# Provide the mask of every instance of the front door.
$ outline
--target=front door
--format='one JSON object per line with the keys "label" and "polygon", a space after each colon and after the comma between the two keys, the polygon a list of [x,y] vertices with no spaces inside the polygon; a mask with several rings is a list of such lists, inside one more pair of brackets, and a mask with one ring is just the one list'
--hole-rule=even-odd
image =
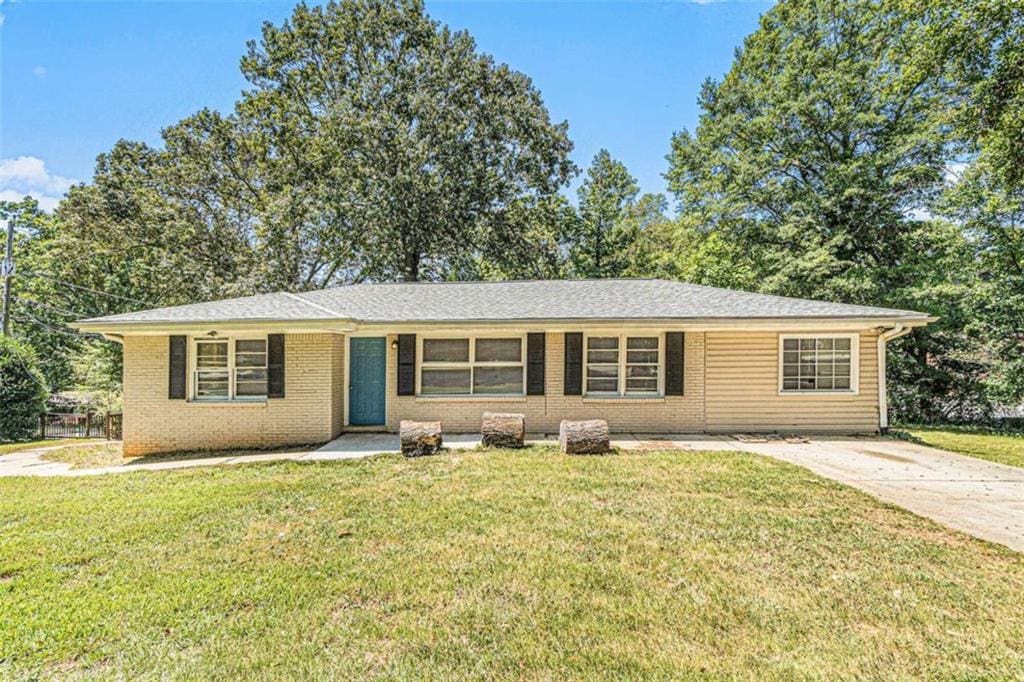
{"label": "front door", "polygon": [[383,425],[385,421],[386,353],[386,339],[382,337],[365,338],[355,337],[350,339],[349,394],[349,424],[354,425]]}

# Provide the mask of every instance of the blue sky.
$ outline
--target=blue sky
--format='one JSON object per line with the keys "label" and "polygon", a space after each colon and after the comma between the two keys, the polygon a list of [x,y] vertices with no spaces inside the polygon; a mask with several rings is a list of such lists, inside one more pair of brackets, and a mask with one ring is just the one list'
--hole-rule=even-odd
{"label": "blue sky", "polygon": [[[159,130],[202,107],[228,110],[245,84],[237,68],[247,40],[257,37],[263,20],[279,23],[290,14],[294,2],[41,2],[0,0],[0,116],[1,199],[10,199],[30,193],[49,209],[72,182],[90,179],[95,157],[123,138],[159,144]],[[644,191],[664,191],[665,154],[673,131],[695,127],[699,113],[695,102],[703,79],[725,74],[743,37],[753,31],[770,2],[560,2],[427,2],[428,12],[436,19],[474,35],[480,49],[533,78],[555,120],[568,120],[576,164],[585,167],[600,148],[605,147],[637,177]]]}

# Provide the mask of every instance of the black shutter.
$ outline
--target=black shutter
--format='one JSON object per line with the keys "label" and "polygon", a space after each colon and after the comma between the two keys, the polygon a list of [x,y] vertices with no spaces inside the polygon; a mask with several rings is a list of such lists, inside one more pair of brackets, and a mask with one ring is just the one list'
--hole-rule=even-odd
{"label": "black shutter", "polygon": [[269,334],[268,339],[267,349],[268,377],[267,392],[268,398],[285,398],[285,334]]}
{"label": "black shutter", "polygon": [[685,336],[683,332],[666,332],[665,336],[666,344],[665,377],[665,394],[679,396],[684,395],[684,340]]}
{"label": "black shutter", "polygon": [[527,395],[544,395],[545,391],[545,333],[541,332],[527,333],[527,366],[526,389]]}
{"label": "black shutter", "polygon": [[415,395],[415,387],[416,369],[415,365],[416,355],[416,334],[398,334],[398,343],[397,382],[397,396],[410,396]]}
{"label": "black shutter", "polygon": [[182,335],[171,335],[169,339],[169,378],[168,399],[186,399],[187,373],[187,337]]}
{"label": "black shutter", "polygon": [[565,338],[564,381],[564,387],[563,394],[568,395],[582,395],[583,336],[582,332],[566,332]]}

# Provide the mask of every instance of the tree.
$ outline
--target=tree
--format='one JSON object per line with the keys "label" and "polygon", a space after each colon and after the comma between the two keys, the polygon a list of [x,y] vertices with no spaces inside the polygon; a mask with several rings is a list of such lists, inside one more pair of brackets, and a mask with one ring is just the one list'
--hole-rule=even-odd
{"label": "tree", "polygon": [[9,337],[0,337],[0,441],[17,441],[30,439],[38,432],[40,417],[44,412],[48,395],[43,376],[38,367],[35,354],[30,347]]}
{"label": "tree", "polygon": [[634,248],[642,234],[664,220],[665,200],[659,195],[645,195],[638,200],[639,186],[624,164],[612,158],[607,150],[602,149],[595,156],[578,191],[578,219],[570,236],[569,253],[571,271],[575,276],[593,278],[623,276],[636,255]]}
{"label": "tree", "polygon": [[[892,355],[894,381],[889,384],[895,415],[904,419],[979,419],[989,414],[996,386],[1016,383],[1020,373],[1021,307],[1019,229],[1008,229],[1020,216],[1011,195],[984,194],[985,141],[1015,139],[1014,104],[1019,96],[1018,57],[1021,12],[1005,3],[962,3],[858,0],[815,2],[787,0],[765,13],[758,30],[747,39],[722,82],[707,81],[700,94],[702,113],[697,130],[674,136],[667,179],[681,209],[675,243],[687,245],[678,257],[656,260],[657,267],[688,268],[717,284],[734,285],[736,274],[764,292],[920,309],[940,315],[940,322],[895,344]],[[949,183],[950,170],[966,157],[972,165],[963,182]],[[989,163],[989,178],[1007,177],[994,171],[1003,158]],[[702,250],[711,247],[722,260],[716,266]]]}
{"label": "tree", "polygon": [[931,72],[912,81],[905,77],[910,48],[905,16],[871,0],[804,2],[782,2],[763,16],[759,29],[745,40],[728,75],[720,82],[705,82],[699,101],[703,112],[695,135],[684,131],[673,137],[667,177],[682,210],[707,230],[721,231],[746,250],[756,251],[762,291],[876,303],[888,300],[887,267],[913,247],[908,238],[917,223],[909,216],[924,207],[941,181],[946,149],[941,132],[932,125],[931,110],[943,102]]}
{"label": "tree", "polygon": [[32,226],[17,246],[24,276],[19,277],[19,332],[42,350],[48,383],[56,390],[75,385],[75,367],[92,360],[101,374],[119,367],[66,325],[71,319],[276,290],[298,291],[364,280],[555,275],[561,271],[565,205],[558,191],[574,173],[566,124],[551,122],[540,96],[528,78],[478,52],[472,38],[431,21],[420,2],[347,0],[313,8],[301,4],[281,27],[265,23],[261,40],[251,42],[240,66],[251,86],[227,115],[205,109],[163,130],[161,147],[123,140],[98,158],[92,182],[73,187],[52,217],[32,212]]}
{"label": "tree", "polygon": [[[260,42],[251,41],[241,69],[251,85],[228,119],[237,142],[226,149],[245,148],[256,156],[260,177],[251,182],[264,226],[275,234],[314,227],[318,242],[351,246],[326,268],[347,267],[349,278],[417,280],[444,277],[464,266],[482,251],[518,259],[525,245],[506,238],[507,216],[520,203],[550,200],[574,173],[566,123],[552,124],[540,96],[527,77],[477,52],[473,39],[466,32],[454,32],[427,17],[419,0],[345,0],[311,8],[301,4],[281,27],[265,24]],[[301,254],[316,250],[298,239]]]}
{"label": "tree", "polygon": [[14,254],[17,272],[12,279],[12,319],[11,332],[14,337],[26,343],[34,350],[47,385],[55,389],[70,383],[72,375],[71,356],[79,349],[80,337],[64,324],[77,316],[69,310],[76,305],[74,290],[60,285],[48,276],[50,256],[42,246],[48,235],[55,232],[55,218],[40,211],[35,199],[27,198],[19,202],[0,202],[0,216],[15,222]]}

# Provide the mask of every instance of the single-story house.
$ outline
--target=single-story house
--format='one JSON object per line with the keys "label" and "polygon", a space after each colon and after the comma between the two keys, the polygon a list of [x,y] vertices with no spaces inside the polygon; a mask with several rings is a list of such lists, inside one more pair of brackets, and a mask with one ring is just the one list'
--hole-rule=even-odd
{"label": "single-story house", "polygon": [[562,419],[605,418],[613,432],[721,432],[740,431],[873,432],[887,426],[884,371],[887,341],[935,319],[918,312],[774,296],[652,279],[363,284],[299,293],[274,293],[81,320],[75,326],[124,344],[124,450],[126,455],[199,448],[255,447],[322,442],[352,430],[396,430],[400,420],[440,420],[447,432],[477,432],[485,410],[524,413],[530,432],[556,432]]}

